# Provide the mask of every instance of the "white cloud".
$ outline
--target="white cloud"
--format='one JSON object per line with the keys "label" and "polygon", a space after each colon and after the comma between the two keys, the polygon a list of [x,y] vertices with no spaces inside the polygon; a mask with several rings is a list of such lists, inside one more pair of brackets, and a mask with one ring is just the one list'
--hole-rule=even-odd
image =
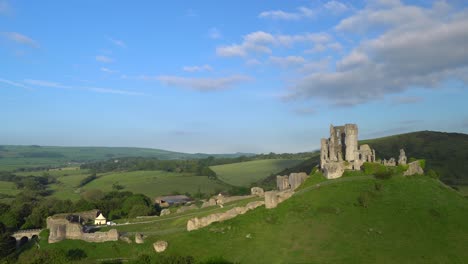
{"label": "white cloud", "polygon": [[261,65],[261,62],[259,60],[255,59],[249,59],[245,62],[246,64],[246,65],[250,66]]}
{"label": "white cloud", "polygon": [[34,48],[38,48],[39,46],[36,41],[29,37],[25,35],[15,32],[2,32],[1,35],[2,35],[9,40],[20,44],[27,45]]}
{"label": "white cloud", "polygon": [[82,90],[94,92],[99,93],[115,94],[126,95],[146,95],[143,93],[130,91],[117,89],[105,88],[94,87],[84,86],[73,86],[65,85],[60,83],[42,80],[25,79],[23,82],[32,86],[46,87],[51,88],[55,88],[71,90]]}
{"label": "white cloud", "polygon": [[269,61],[271,63],[275,65],[277,65],[284,68],[292,67],[296,67],[304,64],[305,63],[305,59],[303,57],[299,56],[294,56],[280,57],[270,56]]}
{"label": "white cloud", "polygon": [[138,96],[145,95],[144,93],[127,91],[125,90],[112,89],[106,88],[89,87],[85,87],[87,90],[99,93],[113,94],[126,95]]}
{"label": "white cloud", "polygon": [[204,64],[206,65],[196,66],[184,66],[182,69],[187,72],[199,72],[208,71],[212,71],[213,69],[210,65]]}
{"label": "white cloud", "polygon": [[119,71],[109,69],[109,68],[102,67],[99,69],[103,72],[110,74],[116,73]]}
{"label": "white cloud", "polygon": [[41,80],[26,79],[26,80],[22,81],[25,83],[34,86],[47,87],[51,88],[68,89],[74,89],[70,86],[64,85],[59,83],[47,81]]}
{"label": "white cloud", "polygon": [[122,48],[126,48],[127,47],[125,42],[121,40],[110,37],[108,37],[108,40],[115,45]]}
{"label": "white cloud", "polygon": [[0,82],[3,83],[7,84],[8,85],[17,87],[21,88],[28,89],[26,86],[20,83],[12,81],[6,79],[0,78]]}
{"label": "white cloud", "polygon": [[332,13],[339,14],[345,12],[349,9],[347,5],[343,3],[338,1],[333,0],[324,4],[324,8],[332,12]]}
{"label": "white cloud", "polygon": [[216,49],[217,55],[223,57],[236,57],[234,56],[244,57],[248,55],[248,53],[254,52],[259,53],[266,53],[268,54],[272,52],[271,47],[273,45],[277,46],[290,47],[297,43],[322,43],[330,41],[331,37],[327,34],[323,33],[310,33],[290,35],[283,34],[277,35],[273,35],[269,33],[261,31],[257,31],[243,36],[243,42],[240,44],[234,44],[226,46],[221,46]]}
{"label": "white cloud", "polygon": [[215,27],[214,27],[209,30],[209,34],[208,34],[210,38],[214,39],[218,39],[222,38],[222,35],[219,29]]}
{"label": "white cloud", "polygon": [[111,58],[103,55],[99,55],[95,57],[96,61],[104,63],[112,63],[114,60]]}
{"label": "white cloud", "polygon": [[141,77],[146,80],[157,80],[164,84],[168,86],[187,88],[199,91],[210,91],[223,90],[231,88],[231,87],[247,81],[249,81],[253,78],[243,75],[236,75],[224,77],[216,78],[191,78],[175,76],[164,76],[149,77],[145,76]]}
{"label": "white cloud", "polygon": [[299,7],[297,11],[298,12],[288,12],[280,10],[273,10],[261,12],[258,16],[260,18],[267,18],[277,20],[297,20],[305,18],[311,18],[315,16],[315,11],[309,8],[305,7]]}
{"label": "white cloud", "polygon": [[[468,75],[468,50],[465,45],[468,41],[468,13],[466,9],[459,12],[444,12],[448,8],[435,5],[431,8],[427,8],[412,6],[406,6],[396,2],[392,4],[392,9],[385,8],[369,7],[353,16],[342,20],[337,28],[345,33],[349,31],[360,30],[373,22],[385,25],[374,38],[363,40],[353,49],[336,63],[336,69],[325,72],[314,73],[305,75],[295,84],[290,87],[288,98],[304,99],[321,98],[337,105],[353,105],[383,98],[387,95],[400,93],[413,87],[430,88],[438,87],[442,81],[454,78],[467,82],[463,78]],[[404,99],[409,101],[418,99]]]}

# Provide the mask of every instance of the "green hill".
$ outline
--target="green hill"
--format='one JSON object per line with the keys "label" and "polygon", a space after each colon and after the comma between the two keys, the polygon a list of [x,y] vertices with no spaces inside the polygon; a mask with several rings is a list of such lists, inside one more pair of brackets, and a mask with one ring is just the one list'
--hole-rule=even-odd
{"label": "green hill", "polygon": [[222,157],[238,157],[243,155],[248,156],[254,154],[245,153],[223,154],[205,154],[199,153],[193,154],[169,151],[158,149],[142,148],[120,147],[70,147],[38,146],[36,145],[26,146],[0,145],[0,171],[5,170],[13,170],[19,168],[36,167],[63,166],[72,163],[78,163],[105,160],[113,158],[130,157],[139,157],[156,158],[164,160],[171,159],[190,159],[205,158],[209,156]]}
{"label": "green hill", "polygon": [[[468,160],[468,135],[457,133],[449,133],[429,131],[421,131],[374,139],[362,140],[358,144],[368,144],[376,150],[377,159],[388,159],[392,157],[398,159],[399,149],[404,148],[408,158],[426,159],[426,170],[433,169],[440,175],[442,181],[449,185],[454,186],[465,192],[468,185],[468,162],[463,162]],[[297,165],[282,171],[278,171],[275,175],[283,175],[292,172],[299,172],[303,171],[309,173],[313,167],[319,164],[319,152],[315,152],[310,158]],[[274,187],[276,178],[272,176],[258,183],[265,187]]]}
{"label": "green hill", "polygon": [[[115,258],[133,259],[140,254],[155,256],[152,243],[158,240],[168,241],[169,245],[168,250],[162,255],[189,255],[198,260],[204,260],[216,256],[221,256],[229,261],[243,263],[441,263],[464,263],[468,257],[466,246],[468,242],[468,200],[438,181],[427,176],[397,177],[387,180],[378,180],[369,176],[359,177],[347,177],[335,180],[324,181],[320,176],[314,175],[307,181],[299,192],[276,208],[268,210],[262,207],[233,219],[191,232],[186,232],[184,228],[187,218],[195,216],[193,212],[183,217],[169,216],[151,221],[143,220],[141,224],[117,226],[118,231],[141,232],[147,236],[144,244],[138,245],[124,242],[90,243],[75,241],[65,241],[54,244],[47,244],[45,239],[40,240],[40,248],[32,247],[23,257],[27,258],[36,255],[40,251],[55,249],[70,250],[81,250],[89,257],[88,262],[98,259]],[[198,214],[206,215],[208,208]],[[214,210],[227,210],[219,208]]]}
{"label": "green hill", "polygon": [[399,149],[404,148],[408,157],[425,159],[426,163],[427,169],[432,169],[438,172],[442,180],[448,184],[459,185],[468,185],[468,163],[463,161],[468,161],[468,135],[459,133],[449,133],[429,131],[416,132],[391,136],[382,138],[366,140],[359,142],[362,144],[370,144],[376,151],[377,158],[386,158],[395,157],[397,160],[399,153]]}
{"label": "green hill", "polygon": [[236,163],[213,166],[209,167],[216,172],[218,178],[223,181],[227,183],[232,185],[237,186],[249,187],[251,183],[253,183],[263,179],[278,171],[283,170],[290,167],[293,167],[299,163],[300,163],[304,160],[298,159],[266,159],[262,160],[256,160]]}

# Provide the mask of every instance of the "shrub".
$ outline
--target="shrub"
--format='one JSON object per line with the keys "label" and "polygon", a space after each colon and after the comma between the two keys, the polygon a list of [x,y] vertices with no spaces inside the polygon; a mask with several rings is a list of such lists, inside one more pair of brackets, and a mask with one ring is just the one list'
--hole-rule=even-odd
{"label": "shrub", "polygon": [[377,191],[381,191],[383,187],[382,183],[378,182],[377,181],[374,185],[375,190]]}
{"label": "shrub", "polygon": [[383,165],[378,163],[373,163],[365,162],[362,167],[366,175],[374,175],[378,172],[385,171],[388,169]]}
{"label": "shrub", "polygon": [[435,179],[439,179],[439,174],[435,171],[431,169],[429,169],[426,174],[428,176]]}
{"label": "shrub", "polygon": [[382,171],[378,171],[374,174],[375,178],[380,179],[390,179],[392,176],[393,175],[391,171],[389,170],[386,170]]}
{"label": "shrub", "polygon": [[422,169],[425,169],[426,165],[426,160],[424,159],[420,159],[419,162]]}
{"label": "shrub", "polygon": [[370,195],[368,192],[364,192],[360,194],[358,198],[358,204],[363,207],[367,208],[369,204],[371,196]]}

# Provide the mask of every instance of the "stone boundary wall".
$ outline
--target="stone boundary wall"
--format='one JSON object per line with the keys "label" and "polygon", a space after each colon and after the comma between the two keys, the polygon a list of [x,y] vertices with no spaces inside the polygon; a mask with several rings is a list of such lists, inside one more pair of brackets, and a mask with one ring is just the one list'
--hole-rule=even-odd
{"label": "stone boundary wall", "polygon": [[244,214],[248,211],[256,208],[265,204],[264,201],[256,201],[248,203],[245,207],[236,207],[225,212],[212,214],[205,217],[200,218],[196,217],[188,220],[187,225],[187,230],[190,231],[205,227],[215,222],[221,222],[236,217],[237,215]]}

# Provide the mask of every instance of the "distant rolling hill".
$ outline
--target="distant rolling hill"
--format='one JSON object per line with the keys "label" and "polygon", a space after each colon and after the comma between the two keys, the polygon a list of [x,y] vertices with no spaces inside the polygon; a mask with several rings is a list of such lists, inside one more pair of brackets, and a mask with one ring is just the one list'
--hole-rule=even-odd
{"label": "distant rolling hill", "polygon": [[223,154],[207,154],[199,153],[193,154],[169,151],[159,149],[124,147],[67,147],[45,146],[29,145],[31,146],[4,145],[0,145],[0,170],[13,170],[17,168],[24,167],[59,166],[75,162],[79,163],[84,162],[103,160],[114,158],[127,157],[145,157],[156,158],[165,160],[172,159],[190,159],[205,158],[209,156],[222,157],[230,157],[249,156],[255,154],[245,153]]}
{"label": "distant rolling hill", "polygon": [[[408,158],[426,159],[426,169],[432,169],[439,173],[441,180],[450,185],[468,185],[468,135],[459,133],[449,133],[429,131],[421,131],[373,139],[363,140],[358,143],[363,144],[368,144],[376,150],[377,159],[388,159],[392,157],[398,159],[399,149],[404,148]],[[310,173],[311,169],[319,163],[319,152],[314,152],[310,158],[295,166],[276,173],[278,175],[288,174],[291,172],[298,172],[303,171]],[[261,186],[273,186],[275,182],[275,177],[269,177],[261,182]]]}

